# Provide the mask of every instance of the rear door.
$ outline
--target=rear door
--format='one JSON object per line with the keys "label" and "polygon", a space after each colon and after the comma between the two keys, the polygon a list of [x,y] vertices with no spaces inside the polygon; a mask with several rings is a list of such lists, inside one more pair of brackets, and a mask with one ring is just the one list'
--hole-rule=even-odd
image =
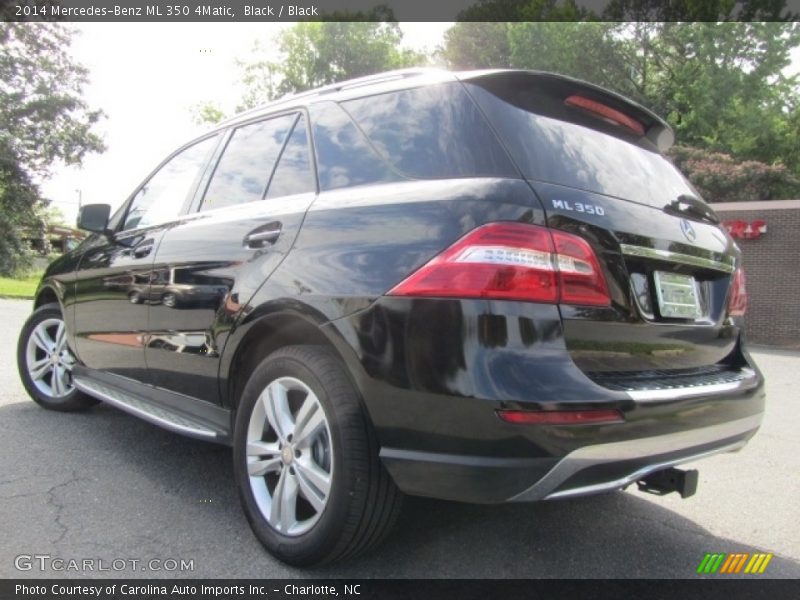
{"label": "rear door", "polygon": [[306,115],[301,112],[293,111],[239,125],[228,132],[225,147],[204,190],[195,211],[164,234],[156,253],[153,268],[154,289],[158,287],[160,301],[149,304],[149,337],[145,353],[151,384],[210,402],[219,401],[217,380],[220,356],[229,332],[239,312],[291,248],[305,213],[316,196],[317,187],[311,159]]}
{"label": "rear door", "polygon": [[545,208],[548,226],[574,233],[588,240],[600,259],[612,297],[611,307],[560,306],[568,349],[576,363],[587,372],[624,372],[667,369],[692,369],[716,364],[733,353],[740,329],[729,316],[725,305],[738,260],[736,247],[696,191],[659,150],[669,144],[670,130],[653,114],[623,98],[581,82],[553,75],[517,72],[496,74],[465,81],[468,90],[476,98]]}

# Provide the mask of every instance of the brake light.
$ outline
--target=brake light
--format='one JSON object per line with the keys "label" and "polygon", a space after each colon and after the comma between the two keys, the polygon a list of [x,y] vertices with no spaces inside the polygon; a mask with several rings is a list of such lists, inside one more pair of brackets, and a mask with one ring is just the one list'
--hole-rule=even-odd
{"label": "brake light", "polygon": [[562,303],[597,305],[610,305],[606,282],[592,248],[580,237],[539,226],[517,223],[492,223],[473,230],[411,275],[387,294],[397,296],[480,298],[507,300],[519,300],[546,303]]}
{"label": "brake light", "polygon": [[625,421],[621,411],[610,409],[593,409],[591,410],[557,411],[532,411],[510,410],[498,410],[497,413],[501,420],[514,424],[557,425],[597,424],[610,423],[621,423]]}
{"label": "brake light", "polygon": [[728,304],[728,311],[731,316],[744,316],[747,306],[746,280],[744,270],[740,268],[734,272],[732,281]]}
{"label": "brake light", "polygon": [[637,121],[620,111],[599,102],[577,95],[573,95],[566,98],[563,102],[568,106],[579,108],[614,125],[623,127],[631,132],[639,136],[644,136],[645,132],[643,125]]}

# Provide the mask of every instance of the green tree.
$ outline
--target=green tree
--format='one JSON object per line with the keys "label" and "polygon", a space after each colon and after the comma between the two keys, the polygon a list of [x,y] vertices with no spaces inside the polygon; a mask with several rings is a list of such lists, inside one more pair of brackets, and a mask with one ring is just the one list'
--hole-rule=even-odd
{"label": "green tree", "polygon": [[[618,35],[623,26],[616,23],[556,21],[554,17],[570,15],[561,13],[555,14],[545,6],[551,3],[547,2],[529,3],[527,11],[519,9],[520,16],[535,10],[534,16],[545,17],[551,20],[532,19],[523,22],[501,23],[459,22],[446,32],[440,54],[449,67],[458,69],[481,68],[521,68],[557,72],[593,82],[641,100],[627,54],[628,43]],[[568,4],[560,9],[569,8]]]}
{"label": "green tree", "polygon": [[[296,93],[344,80],[390,70],[427,64],[427,56],[400,46],[403,34],[389,9],[380,6],[365,13],[333,13],[327,16],[328,20],[316,22],[300,22],[280,33],[275,41],[279,52],[269,51],[261,41],[257,40],[247,59],[237,61],[245,91],[236,112],[245,110],[289,94]],[[226,116],[218,106],[207,103],[196,106],[193,111],[193,119],[199,123],[217,123]]]}
{"label": "green tree", "polygon": [[667,2],[663,0],[611,0],[602,13],[604,19],[615,21],[653,21],[662,22],[695,21],[715,22],[735,20],[747,21],[790,20],[797,16],[786,8],[787,0],[671,0]]}
{"label": "green tree", "polygon": [[800,179],[792,175],[783,164],[770,165],[759,161],[749,160],[738,160],[728,154],[679,145],[673,147],[668,153],[674,162],[694,185],[705,199],[712,202],[751,201],[787,198],[797,198],[800,194]]}
{"label": "green tree", "polygon": [[103,151],[103,144],[92,128],[102,115],[101,111],[90,110],[82,96],[88,72],[70,58],[68,50],[74,32],[61,24],[0,23],[0,273],[9,274],[25,268],[27,257],[21,234],[39,231],[44,226],[38,215],[42,200],[37,183],[48,176],[54,162],[62,161],[66,164],[80,164],[86,152]]}
{"label": "green tree", "polygon": [[[256,41],[247,59],[238,61],[244,93],[236,112],[246,110],[288,94],[296,93],[344,80],[401,68],[428,64],[427,56],[400,46],[403,36],[390,8],[379,6],[367,12],[336,12],[326,15],[325,20],[317,22],[301,22],[280,33],[275,41],[279,52],[269,51],[260,40]],[[199,124],[214,124],[227,117],[220,107],[211,103],[202,103],[193,108],[193,120]]]}
{"label": "green tree", "polygon": [[649,54],[643,57],[642,46],[636,49],[644,72],[640,77],[641,93],[648,105],[666,118],[673,126],[681,143],[730,154],[739,159],[751,159],[769,163],[782,162],[800,174],[800,158],[797,154],[798,120],[796,116],[800,97],[800,87],[796,76],[787,76],[782,72],[791,62],[791,51],[800,45],[800,26],[795,23],[768,22],[760,23],[731,22],[727,23],[666,23],[658,25],[648,38]]}
{"label": "green tree", "polygon": [[425,58],[414,51],[401,48],[402,34],[398,24],[393,22],[301,22],[281,34],[278,43],[279,55],[274,62],[255,63],[259,71],[267,70],[266,86],[251,85],[251,89],[265,92],[268,97],[252,97],[250,101],[262,101],[286,94],[300,92],[347,79],[381,72],[387,70],[417,65],[425,62]]}
{"label": "green tree", "polygon": [[225,112],[218,104],[207,102],[205,103],[199,103],[192,107],[192,119],[195,123],[200,125],[208,123],[209,124],[214,124],[222,121],[225,117]]}
{"label": "green tree", "polygon": [[38,190],[14,161],[9,159],[10,154],[7,146],[3,145],[0,148],[0,275],[11,276],[24,272],[30,265],[33,254],[25,241],[25,237],[39,238],[45,233],[43,223],[37,219],[34,207],[40,201]]}
{"label": "green tree", "polygon": [[[459,21],[445,33],[443,46],[439,54],[451,68],[506,68],[510,67],[546,69],[546,65],[558,62],[562,70],[564,62],[579,63],[578,54],[571,51],[568,45],[560,42],[573,40],[571,36],[582,31],[581,26],[575,26],[568,32],[564,29],[570,21],[580,21],[591,17],[591,13],[584,8],[578,6],[574,0],[561,1],[557,0],[482,0],[458,14]],[[567,59],[567,54],[573,55],[576,60]]]}
{"label": "green tree", "polygon": [[601,9],[598,14],[572,0],[479,0],[458,15],[458,21],[506,22],[519,21],[565,21],[592,20],[641,22],[700,21],[714,22],[735,20],[748,21],[790,20],[798,16],[787,8],[787,0],[611,0],[597,6]]}
{"label": "green tree", "polygon": [[509,29],[515,24],[504,22],[474,22],[469,21],[457,23],[445,32],[443,45],[439,53],[449,67],[456,69],[507,68],[511,67],[511,46],[509,38]]}
{"label": "green tree", "polygon": [[586,8],[581,6],[574,0],[480,0],[458,14],[458,21],[489,22],[536,21],[574,21],[596,19],[596,15]]}
{"label": "green tree", "polygon": [[595,22],[523,22],[512,24],[508,31],[512,67],[556,72],[590,81],[636,98],[635,82],[631,79],[631,70],[623,52],[624,43],[616,34],[619,28],[618,24]]}
{"label": "green tree", "polygon": [[[559,72],[593,82],[633,98],[667,119],[675,129],[679,143],[711,153],[730,154],[730,164],[755,160],[778,169],[784,164],[794,176],[800,176],[800,88],[797,77],[783,74],[791,62],[791,52],[800,45],[800,24],[783,22],[674,23],[542,22],[532,21],[509,23],[459,22],[447,32],[441,54],[451,67],[462,68],[513,67]],[[547,16],[550,3],[544,0],[517,6],[518,15],[536,9],[534,16]],[[771,186],[769,196],[789,188],[771,174],[759,180]],[[704,179],[705,189],[723,180],[713,177]],[[695,5],[689,2],[670,5],[687,10]],[[749,10],[755,10],[755,3],[749,3]]]}

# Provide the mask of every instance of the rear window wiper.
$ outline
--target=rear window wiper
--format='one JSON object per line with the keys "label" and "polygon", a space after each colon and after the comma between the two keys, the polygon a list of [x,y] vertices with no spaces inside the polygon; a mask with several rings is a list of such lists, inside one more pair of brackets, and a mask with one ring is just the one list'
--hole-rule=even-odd
{"label": "rear window wiper", "polygon": [[709,206],[699,199],[693,196],[684,194],[663,207],[664,211],[671,214],[688,217],[714,224],[719,224],[720,220],[714,211]]}

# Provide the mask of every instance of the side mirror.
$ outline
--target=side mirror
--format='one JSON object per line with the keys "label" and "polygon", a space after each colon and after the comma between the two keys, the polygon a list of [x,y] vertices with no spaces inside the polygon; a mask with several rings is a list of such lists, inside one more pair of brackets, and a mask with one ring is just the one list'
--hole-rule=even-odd
{"label": "side mirror", "polygon": [[111,206],[106,204],[89,204],[81,207],[77,220],[77,228],[92,232],[101,233],[106,233],[111,210]]}

